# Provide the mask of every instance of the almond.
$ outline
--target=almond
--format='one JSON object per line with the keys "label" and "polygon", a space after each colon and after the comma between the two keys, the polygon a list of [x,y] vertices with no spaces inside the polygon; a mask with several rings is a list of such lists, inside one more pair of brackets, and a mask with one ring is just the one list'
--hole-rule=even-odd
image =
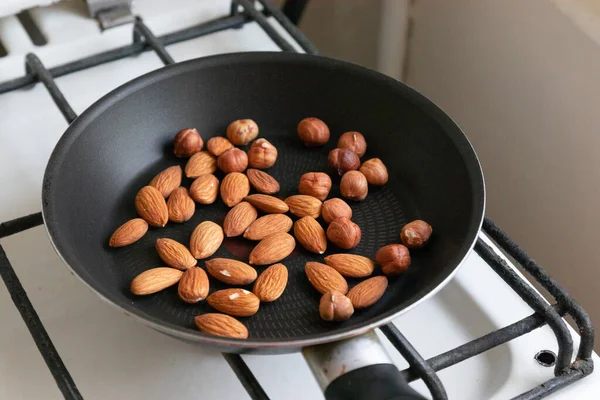
{"label": "almond", "polygon": [[222,282],[233,285],[248,285],[255,281],[257,277],[257,272],[254,268],[247,264],[237,260],[222,258],[215,258],[205,262],[205,265],[209,274],[216,279]]}
{"label": "almond", "polygon": [[182,170],[180,166],[173,166],[164,170],[153,178],[148,185],[157,188],[165,198],[169,197],[172,192],[181,185],[182,179]]}
{"label": "almond", "polygon": [[314,197],[305,195],[294,195],[285,199],[285,202],[288,206],[291,213],[298,217],[310,216],[316,219],[320,216],[322,206],[322,202],[318,199]]}
{"label": "almond", "polygon": [[205,299],[209,292],[209,282],[208,277],[204,270],[198,267],[192,267],[185,271],[178,285],[178,296],[184,301],[191,304],[196,303]]}
{"label": "almond", "polygon": [[256,265],[265,265],[275,263],[282,260],[290,254],[291,254],[295,247],[295,241],[293,237],[287,233],[279,232],[266,237],[258,243],[249,255],[249,263]]}
{"label": "almond", "polygon": [[167,205],[165,200],[161,193],[153,186],[145,186],[137,194],[135,200],[135,207],[140,217],[144,219],[149,225],[160,227],[164,227],[167,223],[169,214]]}
{"label": "almond", "polygon": [[223,231],[227,237],[233,237],[238,236],[245,232],[248,227],[257,219],[257,211],[249,202],[241,202],[233,207],[226,215],[223,224]]}
{"label": "almond", "polygon": [[253,289],[253,293],[263,302],[271,302],[277,300],[283,293],[286,287],[288,280],[288,270],[283,264],[279,263],[271,266],[264,270],[255,282]]}
{"label": "almond", "polygon": [[160,257],[167,265],[180,270],[185,270],[194,266],[197,264],[197,260],[192,255],[184,245],[174,240],[166,238],[159,238],[156,242],[155,247]]}
{"label": "almond", "polygon": [[199,259],[203,259],[212,256],[218,249],[221,245],[224,238],[223,231],[219,225],[211,221],[204,221],[195,228],[190,238],[190,251],[194,258]]}
{"label": "almond", "polygon": [[233,172],[226,175],[222,182],[220,191],[222,200],[228,207],[232,207],[241,202],[248,194],[250,190],[250,187],[248,179],[245,174],[237,172]]}
{"label": "almond", "polygon": [[181,279],[183,272],[176,269],[165,267],[158,267],[143,272],[134,278],[130,286],[131,292],[136,295],[146,295],[158,292],[177,283]]}
{"label": "almond", "polygon": [[210,295],[207,299],[208,304],[212,307],[226,314],[243,317],[253,315],[258,311],[260,303],[259,298],[249,291],[237,288],[220,290]]}
{"label": "almond", "polygon": [[333,268],[345,277],[361,278],[369,276],[373,273],[374,267],[374,262],[368,258],[360,255],[340,253],[341,254],[335,254],[325,257],[325,263]]}
{"label": "almond", "polygon": [[188,178],[196,178],[204,174],[212,174],[217,170],[217,165],[216,158],[207,151],[201,151],[194,154],[188,161],[185,167],[185,173]]}
{"label": "almond", "polygon": [[264,194],[272,194],[276,193],[280,190],[280,186],[277,180],[267,173],[257,169],[248,169],[246,172],[248,178],[251,184],[255,189],[257,191]]}
{"label": "almond", "polygon": [[232,143],[226,138],[217,136],[212,138],[208,140],[206,146],[208,151],[213,155],[217,157],[226,151],[234,147]]}
{"label": "almond", "polygon": [[144,236],[148,229],[148,223],[144,219],[140,218],[136,218],[128,221],[115,230],[109,241],[109,247],[121,247],[129,245],[135,242]]}
{"label": "almond", "polygon": [[190,187],[190,195],[193,200],[201,204],[211,204],[215,202],[218,196],[219,188],[219,181],[214,175],[210,174],[203,174],[196,178],[192,183]]}
{"label": "almond", "polygon": [[269,214],[276,213],[286,213],[289,209],[288,205],[283,201],[275,197],[269,195],[261,194],[252,194],[254,195],[247,196],[243,199],[249,202],[257,208],[262,211]]}
{"label": "almond", "polygon": [[234,318],[224,314],[216,313],[209,313],[201,315],[195,317],[195,323],[200,331],[217,336],[227,337],[241,339],[246,339],[248,336],[248,330],[243,324]]}
{"label": "almond", "polygon": [[176,223],[182,223],[191,219],[195,211],[195,204],[192,198],[189,196],[188,191],[185,187],[179,187],[172,192],[167,202],[167,204],[169,215],[169,220]]}
{"label": "almond", "polygon": [[328,265],[316,262],[307,262],[305,266],[305,272],[311,284],[322,294],[336,291],[345,294],[348,292],[348,284],[342,275],[334,269]]}
{"label": "almond", "polygon": [[369,307],[379,300],[383,295],[388,285],[388,279],[384,276],[377,276],[368,279],[356,285],[348,292],[347,296],[352,302],[354,308],[359,309]]}
{"label": "almond", "polygon": [[305,216],[295,222],[294,227],[294,234],[296,238],[306,250],[318,254],[322,254],[326,251],[327,245],[327,238],[325,232],[317,220],[310,216]]}
{"label": "almond", "polygon": [[281,214],[270,214],[259,218],[250,225],[244,233],[244,238],[251,240],[261,240],[272,234],[280,232],[289,232],[293,224],[292,220],[287,215]]}

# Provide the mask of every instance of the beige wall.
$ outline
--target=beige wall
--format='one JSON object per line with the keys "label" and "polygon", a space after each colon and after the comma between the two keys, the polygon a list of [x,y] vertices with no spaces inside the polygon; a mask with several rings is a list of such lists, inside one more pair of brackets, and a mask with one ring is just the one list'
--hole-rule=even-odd
{"label": "beige wall", "polygon": [[408,83],[434,100],[458,122],[472,141],[480,157],[486,177],[488,196],[488,213],[585,306],[596,323],[600,325],[600,269],[598,251],[600,236],[600,44],[595,42],[548,0],[455,0],[451,1],[416,0],[411,11],[414,23],[407,74]]}
{"label": "beige wall", "polygon": [[382,0],[310,0],[299,26],[306,35],[316,46],[322,55],[341,59],[353,62],[373,68],[377,68],[380,21]]}
{"label": "beige wall", "polygon": [[306,9],[300,27],[310,40],[314,43],[323,55],[353,62],[380,71],[398,79],[402,77],[405,59],[407,41],[408,15],[410,0],[311,0]]}

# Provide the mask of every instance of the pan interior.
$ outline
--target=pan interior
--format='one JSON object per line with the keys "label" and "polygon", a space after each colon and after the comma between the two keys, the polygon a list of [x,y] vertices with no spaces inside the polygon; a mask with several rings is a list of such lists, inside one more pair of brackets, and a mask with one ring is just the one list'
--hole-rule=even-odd
{"label": "pan interior", "polygon": [[[434,105],[406,86],[363,68],[323,58],[278,53],[229,55],[191,61],[144,76],[104,97],[71,125],[52,155],[44,180],[43,207],[48,230],[59,253],[78,276],[105,298],[156,326],[168,327],[170,334],[204,342],[209,338],[194,327],[193,316],[214,311],[204,302],[191,306],[178,299],[175,287],[142,298],[129,294],[128,285],[140,271],[163,265],[153,248],[156,238],[168,237],[187,244],[193,228],[206,219],[221,224],[228,209],[220,200],[210,206],[197,205],[194,217],[185,224],[169,224],[163,229],[152,228],[138,243],[121,249],[109,249],[107,242],[114,229],[136,215],[134,204],[135,193],[163,168],[186,164],[172,155],[172,137],[183,127],[197,127],[204,140],[224,134],[229,121],[250,117],[258,123],[260,136],[274,143],[280,154],[275,166],[268,171],[281,183],[280,199],[296,193],[300,174],[312,171],[327,171],[327,153],[336,146],[339,135],[349,130],[363,132],[369,145],[363,160],[378,156],[387,165],[390,177],[388,184],[380,188],[371,187],[366,201],[351,203],[353,219],[362,229],[362,241],[351,253],[372,257],[385,244],[398,243],[401,225],[419,217],[433,225],[434,234],[427,248],[412,252],[412,265],[404,275],[391,279],[387,292],[373,307],[356,312],[348,322],[328,323],[318,317],[319,294],[310,285],[304,274],[305,261],[322,261],[325,255],[342,252],[331,245],[322,257],[307,252],[300,246],[283,262],[289,269],[289,283],[281,299],[262,306],[256,316],[240,319],[249,328],[251,343],[278,343],[283,347],[303,339],[332,339],[396,314],[432,291],[449,277],[472,246],[483,216],[483,182],[477,160],[468,142],[453,122]],[[298,122],[309,115],[323,119],[331,129],[331,139],[325,147],[313,149],[304,147],[294,131]],[[246,260],[254,243],[240,238],[228,238],[214,256]],[[330,197],[339,197],[339,178],[334,178]],[[211,278],[211,292],[227,286]],[[247,343],[224,339],[223,343],[243,346]],[[349,279],[351,287],[359,280]]]}

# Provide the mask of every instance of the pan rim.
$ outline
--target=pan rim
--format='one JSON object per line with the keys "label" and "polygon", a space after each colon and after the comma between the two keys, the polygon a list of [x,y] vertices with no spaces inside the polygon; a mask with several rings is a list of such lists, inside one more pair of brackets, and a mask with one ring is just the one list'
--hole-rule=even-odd
{"label": "pan rim", "polygon": [[[70,271],[100,298],[146,325],[165,334],[189,341],[215,346],[228,352],[260,351],[285,352],[294,352],[304,347],[336,341],[356,336],[386,324],[390,322],[401,314],[410,310],[436,294],[453,278],[472,250],[477,240],[485,216],[486,194],[484,177],[479,159],[471,143],[455,121],[438,106],[419,92],[407,85],[383,74],[355,64],[321,56],[293,53],[271,52],[247,52],[223,54],[193,59],[161,68],[131,80],[106,94],[86,109],[66,130],[59,140],[49,159],[43,179],[42,194],[42,213],[45,228],[51,243],[59,257]],[[411,100],[425,106],[423,111],[443,127],[459,153],[468,172],[473,186],[473,208],[468,225],[468,232],[465,239],[465,244],[449,263],[452,269],[444,279],[428,292],[419,292],[408,305],[400,309],[391,309],[378,316],[334,333],[323,333],[307,335],[299,339],[262,338],[258,339],[234,339],[209,335],[178,325],[161,321],[149,314],[141,311],[131,304],[119,304],[104,293],[100,286],[89,283],[71,263],[68,255],[63,255],[60,236],[56,234],[51,205],[53,177],[64,161],[72,144],[95,118],[120,99],[128,96],[148,85],[179,74],[212,66],[243,62],[304,62],[313,65],[344,69],[350,72],[361,73],[371,79],[384,81],[395,85],[411,95]]]}

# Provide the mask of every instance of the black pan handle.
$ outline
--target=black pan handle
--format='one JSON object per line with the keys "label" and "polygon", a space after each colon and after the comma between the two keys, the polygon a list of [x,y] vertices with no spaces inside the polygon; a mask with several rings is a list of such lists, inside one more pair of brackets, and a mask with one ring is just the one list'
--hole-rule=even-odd
{"label": "black pan handle", "polygon": [[412,389],[391,360],[374,331],[370,331],[358,336],[334,342],[303,348],[303,355],[322,389],[327,400],[426,400],[422,396]]}
{"label": "black pan handle", "polygon": [[340,376],[330,383],[325,392],[325,396],[326,400],[371,400],[375,399],[382,400],[426,400],[411,387],[400,373],[396,366],[392,364],[376,364],[354,370]]}

